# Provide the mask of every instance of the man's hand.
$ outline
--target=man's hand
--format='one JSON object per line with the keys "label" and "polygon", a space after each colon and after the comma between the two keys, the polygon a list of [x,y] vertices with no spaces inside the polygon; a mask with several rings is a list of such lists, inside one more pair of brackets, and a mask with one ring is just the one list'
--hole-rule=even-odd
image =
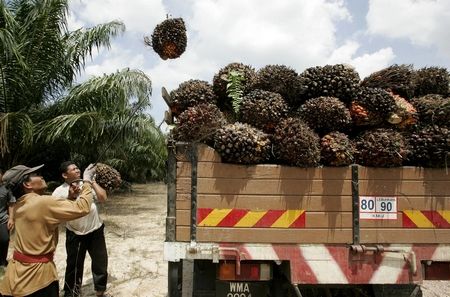
{"label": "man's hand", "polygon": [[83,180],[86,181],[92,181],[95,173],[96,171],[96,166],[93,164],[91,164],[84,170],[83,175]]}
{"label": "man's hand", "polygon": [[8,220],[7,225],[7,229],[11,231],[14,227],[14,219],[10,217]]}
{"label": "man's hand", "polygon": [[81,187],[79,186],[81,181],[75,181],[77,182],[72,182],[69,187],[69,191],[68,198],[72,200],[75,200],[78,196],[81,190]]}

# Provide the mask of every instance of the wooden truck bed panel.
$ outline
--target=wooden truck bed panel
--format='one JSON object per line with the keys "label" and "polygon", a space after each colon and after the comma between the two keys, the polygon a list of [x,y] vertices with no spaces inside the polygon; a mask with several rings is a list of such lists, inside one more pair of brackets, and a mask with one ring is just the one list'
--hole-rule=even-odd
{"label": "wooden truck bed panel", "polygon": [[[197,176],[197,210],[204,213],[213,211],[241,213],[242,218],[246,215],[260,215],[264,212],[277,212],[302,211],[294,229],[289,227],[259,226],[243,227],[232,220],[226,224],[197,222],[196,241],[203,242],[303,243],[352,243],[352,167],[301,168],[267,164],[250,166],[221,163],[220,156],[212,149],[206,146],[200,146],[198,151]],[[413,167],[387,168],[376,168],[358,167],[359,196],[384,196],[397,198],[397,220],[360,220],[360,243],[450,243],[450,187],[449,176],[444,169],[428,169]],[[176,240],[181,241],[190,241],[191,199],[191,164],[184,154],[178,154],[176,190]],[[421,223],[423,213],[429,217],[434,211],[439,218],[432,224]],[[416,227],[406,224],[404,212],[412,213],[412,221],[419,220]]]}

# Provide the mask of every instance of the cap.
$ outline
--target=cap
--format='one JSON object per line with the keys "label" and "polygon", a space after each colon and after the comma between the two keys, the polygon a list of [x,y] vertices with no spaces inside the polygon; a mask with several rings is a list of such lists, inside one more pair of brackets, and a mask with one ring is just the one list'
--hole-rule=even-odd
{"label": "cap", "polygon": [[23,165],[19,165],[15,166],[8,170],[4,173],[2,178],[4,183],[10,188],[14,188],[21,180],[25,175],[29,174],[38,170],[44,166],[44,164],[37,166],[31,168]]}

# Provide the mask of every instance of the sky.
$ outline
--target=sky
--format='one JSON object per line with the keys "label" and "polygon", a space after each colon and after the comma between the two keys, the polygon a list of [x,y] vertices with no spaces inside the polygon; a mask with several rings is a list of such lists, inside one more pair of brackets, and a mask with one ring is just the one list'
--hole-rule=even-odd
{"label": "sky", "polygon": [[[240,62],[252,66],[257,70],[267,65],[279,64],[288,66],[300,73],[309,67],[331,64],[344,63],[354,66],[361,78],[393,64],[413,64],[415,69],[432,66],[450,68],[450,0],[279,0],[275,1],[261,0],[70,0],[69,29],[87,28],[114,20],[121,20],[126,25],[126,32],[113,40],[111,49],[103,48],[93,54],[92,59],[87,62],[85,70],[77,80],[81,82],[95,76],[112,73],[124,68],[139,69],[151,78],[153,90],[149,112],[157,124],[161,122],[168,108],[161,96],[161,86],[170,91],[177,88],[179,84],[190,79],[200,79],[211,83],[214,76],[221,68],[232,62]],[[186,25],[188,41],[186,50],[179,59],[163,60],[149,47],[144,44],[144,36],[151,36],[156,25],[166,19],[167,15],[175,18],[182,17]]]}

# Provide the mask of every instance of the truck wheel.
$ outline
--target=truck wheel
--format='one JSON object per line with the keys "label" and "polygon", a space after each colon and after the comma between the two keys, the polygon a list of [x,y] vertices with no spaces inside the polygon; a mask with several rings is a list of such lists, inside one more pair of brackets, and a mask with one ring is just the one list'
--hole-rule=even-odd
{"label": "truck wheel", "polygon": [[403,297],[422,297],[422,293],[421,289],[419,285],[411,284],[402,285],[404,284],[400,285],[374,285],[373,288],[374,296],[377,297],[386,297],[390,296]]}
{"label": "truck wheel", "polygon": [[168,297],[181,297],[181,262],[168,262]]}

